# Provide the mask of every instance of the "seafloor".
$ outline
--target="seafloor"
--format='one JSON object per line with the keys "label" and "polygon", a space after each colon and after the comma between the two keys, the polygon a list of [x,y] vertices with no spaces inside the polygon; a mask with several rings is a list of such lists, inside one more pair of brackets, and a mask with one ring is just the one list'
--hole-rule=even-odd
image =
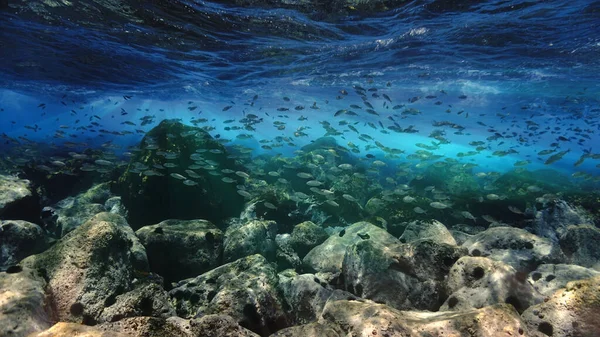
{"label": "seafloor", "polygon": [[297,152],[295,157],[271,156],[251,158],[242,150],[228,149],[200,129],[165,120],[147,134],[122,166],[99,152],[72,155],[68,162],[54,160],[54,167],[23,162],[13,166],[3,161],[4,174],[0,176],[0,311],[0,336],[421,336],[600,336],[600,237],[597,194],[572,185],[569,179],[551,170],[474,174],[470,165],[441,158],[414,175],[386,175],[388,163],[373,158],[361,159],[332,139],[323,138]]}

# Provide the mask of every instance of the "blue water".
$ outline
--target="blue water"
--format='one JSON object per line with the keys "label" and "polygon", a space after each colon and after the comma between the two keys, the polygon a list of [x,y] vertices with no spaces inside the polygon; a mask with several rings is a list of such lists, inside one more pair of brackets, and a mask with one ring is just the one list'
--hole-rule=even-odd
{"label": "blue water", "polygon": [[[388,147],[402,149],[405,157],[420,149],[416,143],[432,144],[431,132],[438,129],[449,143],[440,145],[433,153],[479,165],[476,170],[510,171],[518,161],[531,160],[526,169],[551,168],[567,173],[586,172],[598,180],[600,159],[588,158],[576,168],[573,164],[583,155],[600,153],[600,1],[373,1],[373,8],[353,7],[342,1],[309,5],[276,2],[230,1],[213,2],[201,1],[7,1],[0,1],[0,127],[6,150],[39,147],[59,148],[72,141],[78,151],[91,147],[123,151],[140,141],[144,133],[166,118],[178,118],[187,124],[200,117],[208,120],[198,126],[207,127],[212,135],[255,148],[255,154],[274,152],[288,155],[326,133],[321,123],[326,121],[343,134],[335,137],[343,147],[349,142],[359,146],[361,156],[371,153],[382,158],[385,154],[377,148],[366,150],[376,140]],[[255,130],[225,130],[224,120],[241,118],[249,112],[265,119]],[[291,137],[293,145],[264,150],[259,140],[271,140],[278,136]],[[550,157],[536,154],[543,150],[569,151],[563,158],[547,166],[543,163]],[[369,114],[354,86],[366,88],[366,96],[379,116]],[[475,150],[472,141],[483,141],[485,148],[473,156],[457,158],[457,154]],[[333,116],[340,109],[354,110],[358,115]],[[389,129],[395,122],[400,128],[419,131],[398,133]],[[242,141],[235,138],[241,133],[252,134],[255,139]],[[142,116],[154,116],[153,123],[140,126]],[[359,133],[338,124],[342,119],[355,126]],[[462,128],[432,125],[443,120]],[[272,121],[285,122],[285,129],[280,131]],[[359,140],[359,134],[369,134],[374,140]],[[493,152],[510,150],[510,154],[500,157]],[[299,127],[307,136],[294,136]],[[420,114],[401,113],[416,108]]]}

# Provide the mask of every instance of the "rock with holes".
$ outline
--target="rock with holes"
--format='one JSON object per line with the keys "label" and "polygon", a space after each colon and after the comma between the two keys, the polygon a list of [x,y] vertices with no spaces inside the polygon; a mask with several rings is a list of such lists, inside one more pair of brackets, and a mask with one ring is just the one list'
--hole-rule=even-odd
{"label": "rock with holes", "polygon": [[67,336],[90,337],[130,337],[129,335],[121,333],[110,331],[103,331],[97,327],[84,325],[75,323],[59,322],[50,328],[44,331],[34,335],[28,337],[58,337]]}
{"label": "rock with holes", "polygon": [[30,181],[12,176],[0,175],[0,219],[15,219],[35,222],[39,220],[40,209],[39,202],[39,198],[33,189]]}
{"label": "rock with holes", "polygon": [[[373,303],[369,301],[340,300],[328,302],[324,309],[320,323],[328,325],[332,329],[341,329],[339,336],[466,336],[488,337],[509,336],[528,336],[526,327],[517,313],[511,305],[502,304],[459,312],[433,312],[399,311],[382,304]],[[307,336],[302,329],[296,329],[296,334],[289,334],[285,336]]]}
{"label": "rock with holes", "polygon": [[33,270],[16,266],[12,266],[5,272],[0,272],[0,336],[6,336],[23,337],[46,329],[50,327],[52,314],[50,308],[47,304],[48,299],[45,290],[46,281]]}
{"label": "rock with holes", "polygon": [[444,299],[443,284],[444,279],[454,262],[467,253],[464,248],[428,240],[418,240],[407,244],[385,245],[378,242],[366,239],[349,246],[346,251],[342,269],[342,277],[346,290],[360,297],[366,298],[399,309],[437,310]]}
{"label": "rock with holes", "polygon": [[220,265],[223,248],[223,233],[213,224],[204,220],[166,220],[157,224],[141,228],[135,232],[146,249],[148,257],[150,269],[164,277],[167,283],[175,282],[187,278],[199,275]]}
{"label": "rock with holes", "polygon": [[97,328],[102,331],[111,332],[123,333],[130,337],[220,337],[224,336],[231,337],[258,337],[258,335],[238,325],[233,318],[225,315],[206,315],[200,318],[188,320],[177,317],[164,318],[148,317],[138,317],[126,318],[116,322],[99,324]]}
{"label": "rock with holes", "polygon": [[595,270],[575,265],[561,264],[543,264],[529,274],[527,279],[530,284],[532,284],[535,290],[544,296],[549,296],[558,290],[565,287],[570,281],[582,280],[598,276],[600,276],[600,272]]}
{"label": "rock with holes", "polygon": [[446,283],[447,291],[450,295],[440,309],[441,311],[453,310],[458,311],[481,308],[500,303],[507,303],[513,305],[517,311],[522,312],[529,307],[542,302],[543,298],[526,280],[523,274],[518,272],[509,265],[483,257],[473,257],[465,256],[460,259],[452,266]]}
{"label": "rock with holes", "polygon": [[109,213],[100,213],[68,234],[43,253],[31,256],[22,261],[21,265],[37,269],[44,273],[48,280],[47,292],[52,294],[50,305],[56,309],[56,318],[61,321],[92,324],[100,320],[106,302],[120,294],[124,293],[131,289],[134,269],[137,259],[132,240],[133,232],[121,216]]}
{"label": "rock with holes", "polygon": [[295,226],[291,234],[290,243],[293,248],[302,260],[310,250],[324,242],[329,236],[323,228],[310,221],[306,221]]}
{"label": "rock with holes", "polygon": [[557,291],[545,302],[529,308],[521,315],[526,324],[530,332],[530,336],[537,337],[545,337],[549,336],[558,337],[576,336],[581,337],[591,337],[600,336],[600,321],[597,316],[600,311],[600,276],[584,280],[569,282],[566,287]]}
{"label": "rock with holes", "polygon": [[33,254],[39,253],[46,249],[48,245],[48,241],[44,232],[41,227],[36,224],[20,220],[0,220],[0,271],[16,264],[24,258]]}
{"label": "rock with holes", "polygon": [[280,296],[278,289],[278,277],[276,271],[263,256],[255,254],[221,266],[197,277],[180,281],[169,293],[180,317],[187,318],[199,317],[208,314],[222,314],[231,316],[242,326],[262,335],[267,335],[287,326],[288,320],[283,305],[284,301]]}
{"label": "rock with holes", "polygon": [[331,236],[325,241],[311,250],[303,259],[303,264],[310,272],[328,273],[336,276],[341,273],[345,254],[348,247],[358,242],[365,240],[373,241],[385,246],[398,244],[401,242],[386,231],[367,222],[358,222]]}
{"label": "rock with holes", "polygon": [[106,308],[102,312],[98,321],[107,322],[112,322],[120,320],[127,317],[143,316],[168,318],[176,315],[174,308],[171,304],[168,294],[163,288],[161,284],[145,280],[135,285],[134,289],[126,293],[109,298],[105,303]]}
{"label": "rock with holes", "polygon": [[557,244],[548,239],[542,238],[528,232],[522,229],[510,227],[494,227],[486,230],[471,237],[463,243],[463,247],[468,248],[470,256],[480,256],[487,257],[493,260],[504,262],[519,271],[524,271],[528,272],[534,269],[539,265],[545,263],[560,263],[565,261],[565,257]]}
{"label": "rock with holes", "polygon": [[277,229],[277,223],[273,221],[257,220],[251,220],[251,221],[232,226],[227,229],[225,233],[223,258],[225,262],[230,262],[238,259],[255,254],[261,254],[270,261],[274,261],[277,249],[276,241]]}
{"label": "rock with holes", "polygon": [[424,221],[418,220],[409,223],[400,238],[400,241],[405,243],[423,239],[427,239],[433,241],[450,245],[455,245],[457,244],[453,236],[447,228],[440,222],[436,220]]}
{"label": "rock with holes", "polygon": [[600,229],[592,225],[571,225],[566,228],[559,241],[561,249],[567,257],[569,263],[578,265],[600,271],[600,245],[598,244],[600,241]]}
{"label": "rock with holes", "polygon": [[588,212],[581,208],[570,204],[563,200],[553,200],[549,206],[535,213],[535,219],[533,223],[533,232],[542,237],[547,238],[555,242],[564,234],[568,226],[572,225],[587,224],[593,224],[593,218]]}
{"label": "rock with holes", "polygon": [[316,321],[320,316],[321,312],[327,301],[334,299],[341,299],[356,298],[353,295],[342,290],[332,288],[323,280],[312,274],[303,274],[299,275],[292,271],[288,270],[279,274],[279,287],[288,306],[288,314],[290,319],[290,323],[294,325],[305,324]]}

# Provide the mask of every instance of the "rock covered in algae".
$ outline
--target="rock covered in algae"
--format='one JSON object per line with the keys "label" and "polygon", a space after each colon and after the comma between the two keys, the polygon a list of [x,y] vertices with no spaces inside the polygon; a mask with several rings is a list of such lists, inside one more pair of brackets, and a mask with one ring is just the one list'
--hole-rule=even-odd
{"label": "rock covered in algae", "polygon": [[36,332],[44,330],[52,325],[51,320],[52,314],[51,309],[47,304],[49,299],[45,292],[46,281],[32,269],[15,266],[4,272],[0,272],[0,336],[5,336],[24,337]]}
{"label": "rock covered in algae", "polygon": [[279,286],[286,301],[288,307],[287,311],[292,324],[296,325],[301,324],[306,324],[318,320],[323,309],[328,300],[341,299],[357,298],[351,294],[342,290],[331,287],[323,280],[312,274],[303,274],[299,275],[292,271],[287,270],[279,274]]}
{"label": "rock covered in algae", "polygon": [[39,220],[39,213],[40,209],[39,202],[37,195],[34,191],[31,182],[25,179],[20,179],[16,177],[4,175],[0,175],[0,219],[4,219],[25,220],[35,222]]}
{"label": "rock covered in algae", "polygon": [[537,236],[522,229],[510,227],[493,227],[468,238],[462,246],[467,248],[471,256],[484,256],[494,260],[501,261],[513,267],[518,271],[529,271],[534,269],[539,265],[545,263],[560,263],[564,261],[565,257],[557,244],[548,239]]}
{"label": "rock covered in algae", "polygon": [[563,200],[555,200],[549,205],[536,213],[533,225],[533,231],[538,235],[556,241],[564,234],[568,226],[572,225],[589,224],[593,224],[593,219],[591,215],[581,208],[568,203]]}
{"label": "rock covered in algae", "polygon": [[567,257],[569,263],[578,265],[600,271],[600,229],[592,225],[571,225],[566,228],[564,233],[560,238],[560,247]]}
{"label": "rock covered in algae", "polygon": [[274,261],[277,248],[276,243],[277,227],[277,222],[265,220],[251,220],[251,221],[229,227],[225,233],[223,258],[225,262],[230,262],[248,256],[255,254],[260,254],[270,261]]}
{"label": "rock covered in algae", "polygon": [[108,212],[118,214],[124,216],[127,214],[120,204],[120,198],[111,194],[108,182],[96,185],[74,197],[68,197],[60,201],[53,207],[54,211],[57,216],[56,225],[57,236],[62,237],[77,227],[90,219],[95,215],[102,212]]}
{"label": "rock covered in algae", "polygon": [[111,331],[102,331],[97,327],[79,324],[78,323],[58,322],[50,328],[35,335],[28,336],[30,337],[58,337],[67,336],[90,337],[131,337],[127,334]]}
{"label": "rock covered in algae", "polygon": [[386,306],[369,301],[347,300],[328,301],[323,311],[321,320],[317,322],[285,329],[279,332],[276,336],[296,337],[313,336],[309,334],[316,331],[324,336],[424,336],[470,336],[487,337],[510,336],[528,336],[526,327],[516,311],[509,305],[496,305],[483,308],[459,312],[431,312],[399,311]]}
{"label": "rock covered in algae", "polygon": [[557,291],[545,302],[529,308],[521,315],[526,324],[530,332],[530,336],[539,337],[544,337],[548,336],[559,337],[575,336],[588,337],[598,336],[600,333],[600,321],[597,314],[600,310],[600,277],[598,276],[593,278],[584,280],[569,282],[566,287]]}
{"label": "rock covered in algae", "polygon": [[71,322],[83,322],[87,324],[93,324],[99,320],[106,304],[111,302],[117,296],[126,292],[131,289],[134,269],[134,265],[143,265],[144,261],[139,261],[140,256],[145,257],[145,252],[136,250],[132,242],[137,239],[123,217],[108,213],[100,213],[65,236],[49,249],[42,253],[28,257],[21,262],[22,265],[40,270],[48,278],[47,292],[52,294],[50,304],[56,311],[57,320]]}
{"label": "rock covered in algae", "polygon": [[191,318],[209,314],[224,314],[233,317],[240,325],[261,335],[267,335],[287,326],[287,317],[283,307],[284,301],[280,296],[278,288],[278,279],[276,271],[262,255],[251,255],[221,266],[197,277],[181,281],[169,293],[172,298],[179,316],[185,318]]}
{"label": "rock covered in algae", "polygon": [[399,309],[437,310],[444,299],[444,280],[454,262],[467,253],[464,248],[428,240],[419,240],[406,244],[386,245],[369,239],[365,239],[348,247],[343,261],[341,278],[347,290],[356,295],[365,298]]}
{"label": "rock covered in algae", "polygon": [[465,256],[460,259],[452,266],[446,283],[447,291],[450,295],[439,310],[446,311],[450,310],[457,311],[482,308],[486,306],[502,303],[507,303],[513,305],[517,311],[522,312],[527,308],[543,301],[543,298],[531,284],[527,281],[522,273],[518,273],[514,268],[501,262],[482,257],[475,257]]}
{"label": "rock covered in algae", "polygon": [[4,270],[9,267],[16,264],[24,258],[31,255],[39,253],[46,249],[48,245],[48,241],[42,228],[36,224],[25,221],[17,220],[0,220],[0,270]]}
{"label": "rock covered in algae", "polygon": [[301,259],[305,257],[311,249],[324,242],[328,237],[326,230],[310,221],[306,221],[294,226],[291,235],[290,244]]}
{"label": "rock covered in algae", "polygon": [[153,282],[141,282],[135,285],[134,289],[128,292],[109,299],[105,304],[106,306],[100,316],[99,321],[104,322],[112,322],[120,320],[127,317],[143,316],[165,318],[176,316],[176,312],[170,302],[170,299],[167,292],[163,289],[161,285]]}
{"label": "rock covered in algae", "polygon": [[110,332],[124,333],[131,337],[238,337],[257,337],[260,336],[240,326],[234,319],[229,316],[223,315],[205,315],[200,318],[187,320],[179,317],[162,318],[148,317],[137,317],[127,318],[111,323],[104,323],[96,327],[100,330]]}
{"label": "rock covered in algae", "polygon": [[367,222],[358,222],[350,226],[331,236],[321,244],[312,249],[303,259],[303,264],[311,271],[336,274],[341,273],[345,254],[348,247],[367,238],[372,241],[379,243],[385,246],[390,246],[401,242],[384,230]]}
{"label": "rock covered in algae", "polygon": [[234,172],[243,170],[229,157],[227,151],[223,145],[215,140],[205,131],[196,127],[187,126],[177,121],[165,120],[146,134],[140,145],[141,150],[133,155],[130,163],[124,173],[112,187],[122,197],[123,203],[128,210],[128,221],[134,229],[168,219],[205,219],[219,225],[221,221],[229,217],[239,216],[244,204],[244,198],[237,193],[235,182],[242,183],[242,178],[235,175],[229,177],[234,183],[223,181],[222,170],[226,169]]}
{"label": "rock covered in algae", "polygon": [[163,221],[157,224],[140,228],[136,233],[147,252],[150,269],[164,277],[167,283],[178,281],[187,278],[194,277],[210,270],[220,265],[223,248],[223,232],[207,220],[176,220],[172,219]]}
{"label": "rock covered in algae", "polygon": [[422,221],[417,220],[409,223],[400,237],[400,242],[409,242],[421,239],[429,239],[437,242],[451,245],[455,245],[457,244],[451,232],[440,222],[436,220]]}

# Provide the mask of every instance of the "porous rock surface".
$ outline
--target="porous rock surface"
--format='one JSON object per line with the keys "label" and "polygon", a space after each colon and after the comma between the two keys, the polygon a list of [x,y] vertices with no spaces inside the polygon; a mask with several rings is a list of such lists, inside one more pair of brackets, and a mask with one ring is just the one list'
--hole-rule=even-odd
{"label": "porous rock surface", "polygon": [[210,222],[203,220],[166,220],[157,224],[140,228],[136,233],[146,250],[151,270],[163,276],[168,283],[199,275],[216,267],[221,263],[223,247],[223,232]]}
{"label": "porous rock surface", "polygon": [[187,319],[208,314],[222,314],[231,316],[242,326],[261,335],[267,335],[287,326],[288,322],[284,308],[284,301],[279,292],[277,274],[275,268],[269,264],[263,256],[257,254],[242,258],[216,268],[197,277],[180,281],[169,293],[172,298],[178,315]]}

